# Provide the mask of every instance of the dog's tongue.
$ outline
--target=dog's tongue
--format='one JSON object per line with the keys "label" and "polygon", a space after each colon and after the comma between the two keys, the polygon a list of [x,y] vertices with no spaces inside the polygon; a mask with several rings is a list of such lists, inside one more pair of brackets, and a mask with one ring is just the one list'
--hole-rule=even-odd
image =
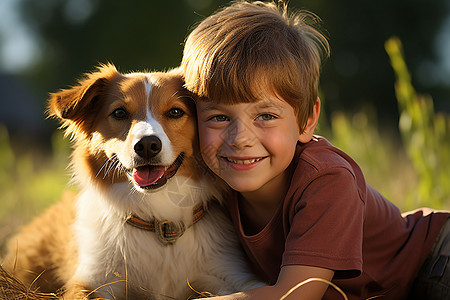
{"label": "dog's tongue", "polygon": [[141,167],[136,169],[133,173],[133,178],[136,183],[141,187],[143,187],[148,186],[153,184],[164,175],[165,169],[164,167],[150,167],[146,166],[148,167]]}

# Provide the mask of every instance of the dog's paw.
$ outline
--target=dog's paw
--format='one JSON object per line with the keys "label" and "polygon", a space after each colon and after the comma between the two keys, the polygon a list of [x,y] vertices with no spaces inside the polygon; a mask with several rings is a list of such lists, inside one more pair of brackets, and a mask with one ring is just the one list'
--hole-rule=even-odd
{"label": "dog's paw", "polygon": [[87,287],[87,285],[82,283],[70,283],[66,285],[65,290],[63,294],[63,299],[66,300],[83,300],[94,299],[94,297],[91,297],[92,293]]}

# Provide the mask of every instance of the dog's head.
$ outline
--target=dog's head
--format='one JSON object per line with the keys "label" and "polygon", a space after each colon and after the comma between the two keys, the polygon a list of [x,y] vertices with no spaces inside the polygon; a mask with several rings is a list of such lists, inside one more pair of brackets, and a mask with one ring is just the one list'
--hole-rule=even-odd
{"label": "dog's head", "polygon": [[104,188],[116,183],[131,182],[137,190],[143,193],[161,188],[177,173],[196,180],[206,171],[198,153],[195,104],[188,91],[183,88],[182,76],[178,70],[173,70],[167,73],[140,73],[120,74],[113,65],[103,65],[94,72],[89,74],[74,87],[51,94],[48,109],[49,116],[59,118],[66,130],[66,134],[71,135],[74,141],[74,151],[72,161],[76,176],[83,181],[93,182]]}

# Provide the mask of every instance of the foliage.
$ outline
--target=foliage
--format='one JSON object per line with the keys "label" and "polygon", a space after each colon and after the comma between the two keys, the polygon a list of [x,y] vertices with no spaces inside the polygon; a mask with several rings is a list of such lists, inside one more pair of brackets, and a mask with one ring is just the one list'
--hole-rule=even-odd
{"label": "foliage", "polygon": [[398,106],[400,114],[399,127],[401,135],[401,140],[395,139],[396,135],[378,129],[375,109],[371,106],[355,114],[348,114],[341,112],[333,112],[330,124],[321,124],[320,133],[329,137],[332,143],[346,152],[360,165],[369,183],[381,192],[404,211],[424,206],[440,209],[450,209],[450,117],[442,113],[435,113],[432,97],[417,94],[411,82],[411,77],[403,56],[400,39],[396,38],[391,38],[386,41],[385,46],[397,79],[395,86]]}
{"label": "foliage", "polygon": [[[35,90],[40,93],[39,98],[44,99],[46,93],[72,83],[81,74],[92,69],[99,62],[111,61],[124,71],[148,69],[160,70],[177,66],[181,58],[184,39],[195,24],[222,6],[228,4],[230,0],[190,0],[156,1],[135,0],[127,1],[93,0],[17,0],[19,13],[38,43],[39,54],[36,61],[24,73]],[[434,93],[436,102],[446,106],[443,99],[448,98],[449,88],[432,81],[429,73],[437,70],[423,66],[439,66],[434,49],[436,38],[449,11],[446,1],[438,0],[423,1],[417,0],[375,1],[353,0],[341,1],[319,0],[285,0],[293,10],[306,9],[316,13],[323,21],[323,30],[330,40],[332,55],[323,68],[322,87],[329,100],[329,111],[359,109],[367,103],[377,103],[385,110],[378,117],[392,126],[396,125],[396,108],[395,97],[392,87],[393,76],[382,46],[385,40],[392,35],[398,35],[409,50],[406,54],[412,70],[422,70],[414,73],[415,84],[422,84],[421,89],[426,88]],[[428,79],[428,85],[423,84],[423,78]]]}
{"label": "foliage", "polygon": [[[410,76],[403,58],[399,40],[394,38],[386,41],[386,49],[389,54],[397,78],[396,89],[401,116],[399,125],[403,141],[396,139],[396,135],[379,129],[375,109],[370,106],[355,114],[336,112],[332,113],[330,125],[325,123],[326,119],[322,118],[319,133],[329,138],[332,143],[353,157],[361,167],[369,183],[381,192],[404,211],[413,209],[420,206],[427,206],[435,208],[450,208],[450,133],[450,120],[448,116],[434,112],[432,98],[418,95],[411,83]],[[12,229],[29,221],[29,219],[60,198],[70,179],[67,168],[70,151],[69,143],[60,132],[54,134],[52,144],[53,154],[33,153],[32,149],[24,153],[19,153],[11,147],[7,130],[0,126],[0,188],[2,192],[0,204],[0,239],[0,246]]]}
{"label": "foliage", "polygon": [[400,111],[400,121],[399,128],[410,159],[419,178],[419,186],[407,196],[410,202],[420,205],[428,205],[437,208],[442,208],[445,201],[450,199],[450,118],[442,113],[435,113],[431,97],[417,94],[411,83],[411,77],[403,57],[401,41],[394,37],[386,41],[385,47],[390,57],[392,66],[397,78],[395,87]]}
{"label": "foliage", "polygon": [[381,132],[377,127],[375,112],[373,108],[368,108],[352,115],[341,112],[336,112],[332,114],[330,126],[321,126],[319,134],[322,134],[328,138],[332,144],[341,149],[348,154],[356,161],[363,171],[367,182],[383,194],[388,199],[397,205],[403,211],[409,210],[415,208],[404,202],[405,196],[410,190],[413,190],[417,182],[417,177],[409,160],[408,160],[400,142],[387,132]]}
{"label": "foliage", "polygon": [[67,184],[70,179],[66,167],[68,162],[69,148],[67,143],[58,132],[53,138],[53,151],[55,154],[50,157],[46,154],[33,152],[32,148],[25,153],[19,154],[12,147],[10,143],[8,133],[5,128],[0,126],[0,190],[2,191],[0,205],[0,242],[4,240],[11,232],[13,228],[22,225],[40,212],[61,197],[63,190],[67,188]]}

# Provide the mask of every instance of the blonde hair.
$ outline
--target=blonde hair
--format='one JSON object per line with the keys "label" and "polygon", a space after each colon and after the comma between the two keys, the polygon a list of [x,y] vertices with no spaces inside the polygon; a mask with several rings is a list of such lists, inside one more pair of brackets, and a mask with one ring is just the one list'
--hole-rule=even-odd
{"label": "blonde hair", "polygon": [[318,83],[322,57],[327,57],[330,51],[327,39],[311,25],[319,23],[318,17],[304,10],[289,15],[286,4],[280,4],[259,2],[236,1],[205,19],[192,31],[186,40],[181,66],[184,72],[186,88],[205,101],[219,102],[229,104],[258,101],[264,92],[270,92],[290,104],[296,113],[300,131],[303,132],[308,118],[312,113],[318,94]]}

